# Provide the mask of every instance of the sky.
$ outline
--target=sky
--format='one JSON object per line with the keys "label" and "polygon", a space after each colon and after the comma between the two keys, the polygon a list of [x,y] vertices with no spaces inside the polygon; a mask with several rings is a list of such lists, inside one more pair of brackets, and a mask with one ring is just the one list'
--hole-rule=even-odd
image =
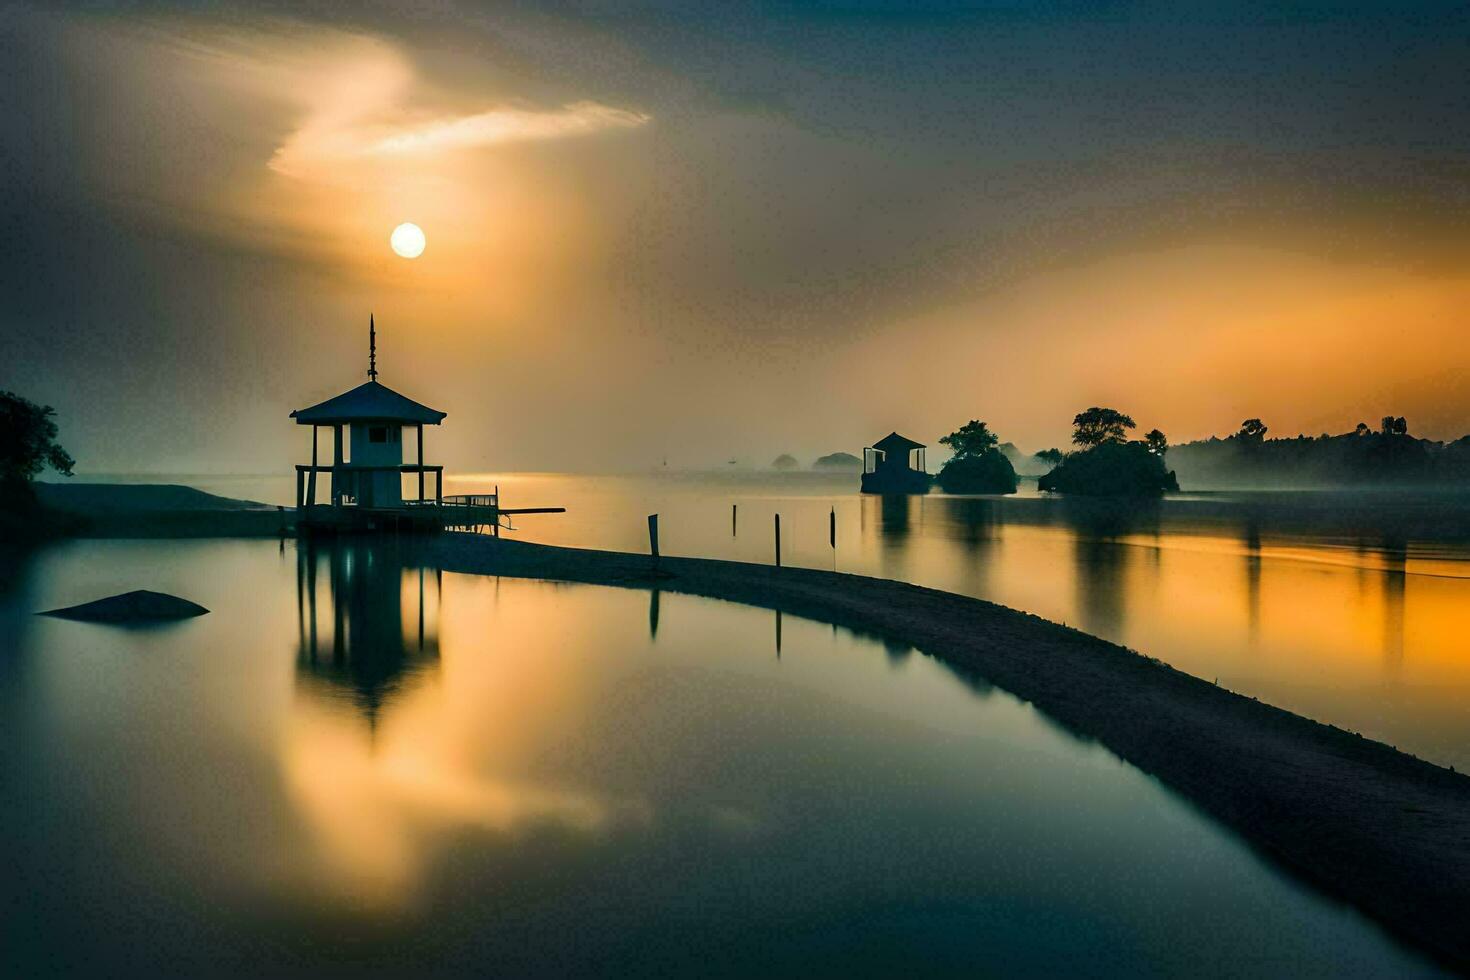
{"label": "sky", "polygon": [[[1470,433],[1470,84],[1470,9],[1463,4],[939,2],[719,3],[11,4],[0,6],[0,386],[57,408],[63,441],[84,472],[287,473],[309,445],[288,414],[365,381],[368,314],[378,323],[380,381],[449,415],[428,438],[429,456],[454,470],[643,470],[856,451],[894,429],[928,444],[975,417],[1027,450],[1066,444],[1072,414],[1095,403],[1116,407],[1176,442],[1233,431],[1244,417],[1262,417],[1276,434],[1339,432],[1391,412],[1434,439]],[[393,254],[388,235],[404,220],[423,227],[428,248],[413,261]]]}

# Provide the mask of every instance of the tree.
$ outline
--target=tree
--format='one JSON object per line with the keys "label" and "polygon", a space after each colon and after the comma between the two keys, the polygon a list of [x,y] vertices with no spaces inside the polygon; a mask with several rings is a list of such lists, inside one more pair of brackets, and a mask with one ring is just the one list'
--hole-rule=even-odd
{"label": "tree", "polygon": [[956,431],[939,439],[939,443],[950,448],[955,459],[978,458],[995,449],[998,444],[998,437],[989,430],[986,422],[972,420]]}
{"label": "tree", "polygon": [[1135,428],[1136,424],[1132,418],[1113,409],[1094,406],[1076,415],[1073,421],[1075,429],[1072,442],[1080,446],[1091,448],[1110,442],[1124,442],[1126,438],[1126,430]]}
{"label": "tree", "polygon": [[956,456],[945,463],[936,479],[941,488],[947,493],[966,494],[976,493],[991,494],[1008,494],[1016,492],[1018,479],[1012,464],[1005,454],[996,449],[977,456]]}
{"label": "tree", "polygon": [[1161,457],[1165,455],[1168,449],[1167,436],[1160,430],[1156,428],[1145,434],[1144,441],[1150,453]]}
{"label": "tree", "polygon": [[1051,448],[1041,451],[1035,454],[1036,458],[1053,466],[1059,465],[1065,457],[1063,452],[1058,448]]}
{"label": "tree", "polygon": [[1150,451],[1146,443],[1139,441],[1127,442],[1107,441],[1089,450],[1068,455],[1062,464],[1038,480],[1038,490],[1088,496],[1127,497],[1154,497],[1166,492],[1177,492],[1179,488],[1175,474],[1166,469],[1162,457]]}
{"label": "tree", "polygon": [[1236,435],[1241,441],[1255,443],[1262,442],[1269,428],[1258,418],[1251,418],[1243,421],[1239,430]]}
{"label": "tree", "polygon": [[1380,430],[1383,435],[1407,435],[1407,423],[1405,417],[1384,416],[1381,421],[1381,426]]}
{"label": "tree", "polygon": [[28,498],[31,494],[29,483],[49,466],[66,477],[71,475],[75,461],[56,441],[58,430],[53,418],[55,413],[52,407],[38,405],[9,391],[0,391],[0,490],[7,495],[22,493]]}
{"label": "tree", "polygon": [[1368,434],[1372,431],[1365,422],[1360,422],[1355,426],[1354,434],[1358,436],[1363,436]]}

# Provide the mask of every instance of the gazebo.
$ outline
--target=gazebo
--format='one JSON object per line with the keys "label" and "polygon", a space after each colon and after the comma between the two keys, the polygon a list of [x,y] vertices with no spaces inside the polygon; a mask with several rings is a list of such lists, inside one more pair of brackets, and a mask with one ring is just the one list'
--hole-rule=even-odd
{"label": "gazebo", "polygon": [[891,433],[863,450],[864,470],[861,482],[862,492],[884,494],[926,494],[932,481],[926,470],[925,457],[926,446],[892,431]]}
{"label": "gazebo", "polygon": [[[317,502],[318,473],[331,475],[330,506],[335,512],[350,506],[364,512],[402,512],[411,507],[429,504],[443,507],[443,466],[424,464],[424,425],[439,425],[447,414],[423,405],[377,382],[375,324],[371,316],[368,382],[318,404],[290,413],[297,424],[312,426],[312,463],[297,465],[297,511],[310,523],[325,505]],[[330,428],[333,433],[333,454],[330,466],[318,463],[319,429]],[[403,432],[410,427],[415,431],[416,463],[403,463]],[[417,499],[405,500],[402,488],[404,474],[417,474]],[[434,498],[427,500],[425,474],[434,474]]]}

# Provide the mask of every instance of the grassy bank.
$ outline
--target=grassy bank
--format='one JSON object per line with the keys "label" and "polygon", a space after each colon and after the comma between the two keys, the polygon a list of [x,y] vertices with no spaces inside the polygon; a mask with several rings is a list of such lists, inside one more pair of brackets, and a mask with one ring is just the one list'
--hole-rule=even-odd
{"label": "grassy bank", "polygon": [[290,526],[294,517],[290,511],[254,502],[218,496],[181,485],[67,483],[35,483],[38,502],[49,516],[53,537],[158,538],[228,537],[274,537]]}

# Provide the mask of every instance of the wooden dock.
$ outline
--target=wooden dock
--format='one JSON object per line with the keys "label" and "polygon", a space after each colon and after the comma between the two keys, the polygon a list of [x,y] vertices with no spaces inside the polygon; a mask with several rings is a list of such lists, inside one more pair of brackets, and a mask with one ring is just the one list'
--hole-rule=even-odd
{"label": "wooden dock", "polygon": [[450,495],[423,501],[404,501],[400,506],[378,507],[339,503],[308,504],[298,509],[296,523],[298,534],[329,534],[374,532],[429,533],[452,530],[486,533],[498,537],[502,528],[509,528],[504,519],[515,515],[565,513],[565,507],[504,508],[500,505],[498,493]]}

